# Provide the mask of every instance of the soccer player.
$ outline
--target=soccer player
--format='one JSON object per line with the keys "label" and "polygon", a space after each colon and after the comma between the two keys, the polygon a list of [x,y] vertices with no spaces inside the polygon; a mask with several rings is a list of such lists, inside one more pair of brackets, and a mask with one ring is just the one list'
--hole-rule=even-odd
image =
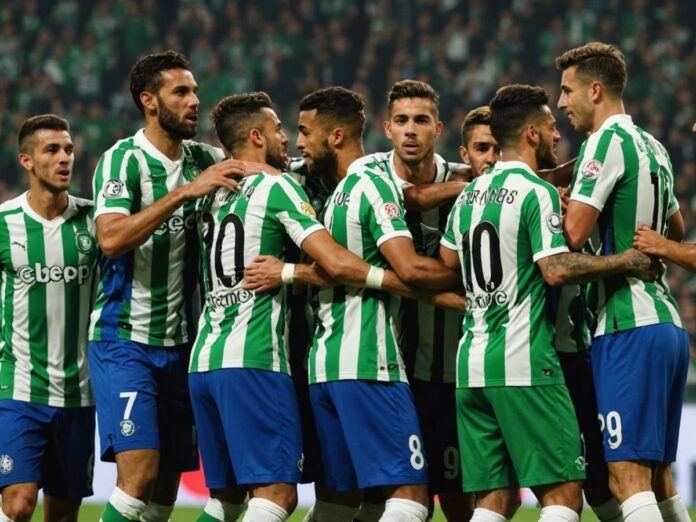
{"label": "soccer player", "polygon": [[490,109],[487,105],[472,110],[467,114],[461,128],[461,144],[459,151],[463,162],[471,166],[474,178],[480,176],[496,163],[500,158],[501,150],[490,130]]}
{"label": "soccer player", "polygon": [[[554,343],[570,397],[574,407],[585,449],[586,475],[583,488],[587,501],[601,520],[614,521],[620,514],[619,506],[609,490],[607,466],[604,460],[601,431],[597,416],[597,407],[588,350],[590,339],[586,303],[583,289],[578,285],[566,285],[559,289],[554,289],[550,294],[552,309],[556,310]],[[475,178],[484,173],[499,160],[500,149],[490,130],[490,108],[486,106],[469,111],[461,128],[462,144],[460,151],[463,161],[471,164]],[[560,178],[567,178],[565,172],[567,165],[538,172],[539,176],[552,183]]]}
{"label": "soccer player", "polygon": [[639,276],[651,278],[651,261],[633,249],[609,258],[569,253],[563,234],[558,193],[554,187],[536,176],[535,171],[556,165],[555,144],[559,138],[544,89],[539,87],[512,85],[500,89],[491,103],[491,130],[504,155],[491,172],[474,180],[460,195],[450,215],[447,230],[441,242],[440,256],[447,266],[462,268],[468,303],[457,359],[457,413],[464,491],[476,492],[475,522],[508,520],[516,504],[517,486],[531,487],[542,505],[541,521],[579,521],[582,499],[581,488],[584,470],[578,426],[553,345],[553,325],[546,312],[546,285],[559,286],[632,270]]}
{"label": "soccer player", "polygon": [[[435,308],[431,304],[409,300],[405,302],[404,331],[405,340],[404,352],[411,356],[410,381],[428,459],[430,495],[438,495],[443,512],[451,520],[468,520],[471,515],[472,497],[462,493],[454,398],[455,360],[462,319],[461,315]],[[439,95],[428,83],[414,80],[402,80],[393,85],[388,96],[388,121],[384,122],[385,133],[392,141],[394,148],[390,152],[369,155],[352,165],[349,171],[356,172],[366,168],[380,168],[400,190],[430,183],[443,185],[443,192],[450,191],[445,200],[451,200],[459,194],[465,185],[460,182],[450,182],[449,164],[435,152],[435,145],[443,125],[439,118]],[[436,258],[439,241],[451,206],[441,205],[422,212],[409,209],[405,216],[417,253]]]}
{"label": "soccer player", "polygon": [[[599,281],[593,289],[597,302],[598,323],[593,342],[591,359],[604,438],[604,449],[609,468],[611,489],[621,506],[624,518],[632,521],[655,520],[689,520],[685,508],[672,483],[669,467],[676,457],[681,410],[689,358],[688,334],[683,330],[676,301],[671,296],[665,276],[654,282],[643,283],[621,275]],[[566,113],[575,130],[589,135],[582,146],[576,167],[564,227],[569,246],[575,250],[583,247],[594,228],[599,226],[600,248],[603,254],[619,253],[631,248],[635,231],[643,224],[671,239],[682,240],[684,225],[673,190],[673,174],[668,154],[660,143],[632,122],[631,116],[625,114],[622,97],[627,81],[627,70],[623,55],[615,46],[594,42],[566,52],[555,60],[557,68],[562,71],[561,90],[558,107]]]}
{"label": "soccer player", "polygon": [[1,522],[30,521],[36,505],[39,487],[44,489],[44,516],[47,521],[75,522],[82,498],[92,495],[95,419],[86,354],[93,276],[98,256],[92,202],[68,195],[74,161],[74,149],[67,120],[48,113],[23,121],[19,131],[19,161],[28,174],[29,191],[0,205],[0,423],[0,489],[2,493]]}
{"label": "soccer player", "polygon": [[99,420],[102,460],[117,462],[117,485],[101,518],[105,522],[142,519],[165,522],[173,508],[181,472],[198,468],[193,419],[187,388],[187,364],[195,319],[192,308],[197,280],[198,249],[193,200],[219,187],[235,190],[237,184],[227,176],[239,173],[238,163],[232,160],[216,163],[225,157],[220,149],[188,140],[196,134],[198,117],[197,86],[186,58],[174,51],[144,56],[130,71],[130,89],[135,104],[145,117],[145,127],[130,138],[121,140],[102,155],[94,175],[95,216],[99,243],[105,256],[96,301],[91,318],[89,360]]}

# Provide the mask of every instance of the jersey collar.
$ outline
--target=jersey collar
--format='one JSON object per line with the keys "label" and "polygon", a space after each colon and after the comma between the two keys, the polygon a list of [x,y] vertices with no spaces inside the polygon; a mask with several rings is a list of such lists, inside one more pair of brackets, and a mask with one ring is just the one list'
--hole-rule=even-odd
{"label": "jersey collar", "polygon": [[522,169],[527,171],[535,176],[537,175],[527,164],[521,161],[513,160],[509,161],[500,161],[496,162],[491,174],[495,174],[501,172],[505,170],[518,169]]}
{"label": "jersey collar", "polygon": [[604,121],[598,130],[604,130],[610,127],[615,124],[632,124],[632,117],[627,114],[615,114],[605,119]]}
{"label": "jersey collar", "polygon": [[68,205],[62,214],[51,220],[46,219],[37,213],[29,204],[28,199],[29,191],[27,191],[20,196],[21,206],[24,212],[34,220],[45,226],[52,227],[60,226],[68,220],[74,214],[77,207],[75,199],[68,193]]}
{"label": "jersey collar", "polygon": [[144,133],[144,129],[140,129],[134,136],[134,144],[161,163],[165,168],[168,173],[179,168],[182,166],[185,158],[183,147],[180,156],[175,160],[171,160],[152,144],[147,138]]}

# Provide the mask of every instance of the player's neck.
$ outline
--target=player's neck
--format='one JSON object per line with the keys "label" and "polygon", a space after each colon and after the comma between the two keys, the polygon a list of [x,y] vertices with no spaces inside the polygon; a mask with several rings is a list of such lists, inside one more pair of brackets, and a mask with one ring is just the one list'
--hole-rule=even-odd
{"label": "player's neck", "polygon": [[394,163],[397,175],[404,180],[412,184],[417,185],[433,182],[436,176],[436,167],[434,153],[427,156],[417,164],[409,165],[402,161],[398,154],[394,153]]}
{"label": "player's neck", "polygon": [[349,166],[355,161],[365,155],[362,140],[360,142],[348,145],[342,150],[337,153],[338,158],[337,175],[338,181],[342,180],[347,174]]}
{"label": "player's neck", "polygon": [[592,132],[597,131],[604,123],[607,119],[615,115],[621,114],[625,114],[625,108],[622,100],[617,100],[615,101],[607,102],[598,106],[595,111],[595,115],[594,119]]}
{"label": "player's neck", "polygon": [[31,209],[35,211],[40,216],[49,221],[58,217],[64,213],[68,205],[68,195],[67,191],[52,191],[39,186],[31,186],[27,196],[27,201]]}
{"label": "player's neck", "polygon": [[527,148],[520,150],[511,147],[503,149],[502,157],[502,161],[516,161],[525,163],[529,168],[535,172],[539,170],[535,152],[532,148]]}
{"label": "player's neck", "polygon": [[166,157],[173,161],[177,160],[181,156],[182,150],[182,140],[171,137],[168,133],[161,128],[155,119],[154,121],[148,121],[145,127],[144,132],[145,136],[150,143]]}
{"label": "player's neck", "polygon": [[236,151],[237,152],[232,156],[236,159],[243,161],[253,162],[260,163],[268,163],[264,149],[256,147],[246,146]]}

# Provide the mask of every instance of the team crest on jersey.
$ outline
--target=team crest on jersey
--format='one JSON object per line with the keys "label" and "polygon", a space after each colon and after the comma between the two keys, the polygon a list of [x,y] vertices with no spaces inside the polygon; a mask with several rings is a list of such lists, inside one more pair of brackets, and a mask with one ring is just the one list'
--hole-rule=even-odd
{"label": "team crest on jersey", "polygon": [[0,474],[6,475],[13,471],[14,465],[13,459],[8,455],[4,454],[0,456]]}
{"label": "team crest on jersey", "polygon": [[132,420],[128,419],[125,419],[120,422],[120,430],[122,434],[127,437],[132,436],[135,432],[136,428]]}
{"label": "team crest on jersey", "polygon": [[596,159],[592,159],[584,165],[581,170],[581,173],[584,178],[588,180],[592,180],[596,178],[600,172],[603,166],[602,162]]}
{"label": "team crest on jersey", "polygon": [[385,203],[383,207],[382,206],[382,211],[385,217],[389,219],[397,219],[401,216],[401,212],[399,206],[393,203]]}
{"label": "team crest on jersey", "polygon": [[80,231],[76,236],[76,241],[78,250],[84,254],[88,254],[94,251],[95,245],[94,238],[89,232],[85,231]]}
{"label": "team crest on jersey", "polygon": [[563,231],[561,216],[557,213],[554,212],[547,217],[546,222],[548,229],[553,233],[562,233]]}
{"label": "team crest on jersey", "polygon": [[123,194],[124,186],[123,181],[115,179],[111,179],[106,181],[103,187],[102,191],[106,199],[118,198]]}
{"label": "team crest on jersey", "polygon": [[312,217],[316,217],[316,213],[314,208],[310,203],[306,202],[301,202],[300,205],[300,211],[304,214]]}

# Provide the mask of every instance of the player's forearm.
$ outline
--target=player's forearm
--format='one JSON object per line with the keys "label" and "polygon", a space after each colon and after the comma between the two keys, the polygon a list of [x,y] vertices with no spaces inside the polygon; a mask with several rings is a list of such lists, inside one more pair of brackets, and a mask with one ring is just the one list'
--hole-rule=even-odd
{"label": "player's forearm", "polygon": [[118,216],[118,218],[104,219],[109,216],[116,216],[116,214],[105,214],[97,218],[97,231],[100,248],[107,257],[117,257],[134,249],[146,242],[147,240],[176,209],[182,205],[186,199],[183,189],[186,187],[181,187],[158,200],[147,208],[128,216]]}
{"label": "player's forearm", "polygon": [[456,271],[449,269],[441,262],[435,259],[417,255],[415,255],[403,260],[399,265],[391,266],[399,277],[405,282],[410,285],[431,290],[444,290],[453,288],[460,284],[460,274]]}
{"label": "player's forearm", "polygon": [[441,183],[433,183],[424,185],[407,187],[404,191],[404,203],[406,210],[420,212],[424,212],[440,206],[457,198],[461,192],[468,184],[457,180]]}
{"label": "player's forearm", "polygon": [[328,287],[340,284],[339,282],[329,277],[325,272],[321,271],[316,265],[300,264],[296,264],[294,271],[294,282],[298,282],[320,287]]}
{"label": "player's forearm", "polygon": [[553,286],[559,286],[576,283],[583,283],[627,272],[641,267],[635,263],[633,258],[623,254],[608,256],[594,256],[576,253],[563,253],[549,257],[542,271],[547,282]]}
{"label": "player's forearm", "polygon": [[541,178],[557,187],[565,187],[569,186],[572,180],[574,166],[577,158],[575,158],[552,169],[544,169],[539,171],[538,174]]}
{"label": "player's forearm", "polygon": [[656,254],[663,259],[676,264],[689,271],[696,271],[696,244],[690,243],[680,243],[670,240],[666,240],[663,247],[656,251]]}

